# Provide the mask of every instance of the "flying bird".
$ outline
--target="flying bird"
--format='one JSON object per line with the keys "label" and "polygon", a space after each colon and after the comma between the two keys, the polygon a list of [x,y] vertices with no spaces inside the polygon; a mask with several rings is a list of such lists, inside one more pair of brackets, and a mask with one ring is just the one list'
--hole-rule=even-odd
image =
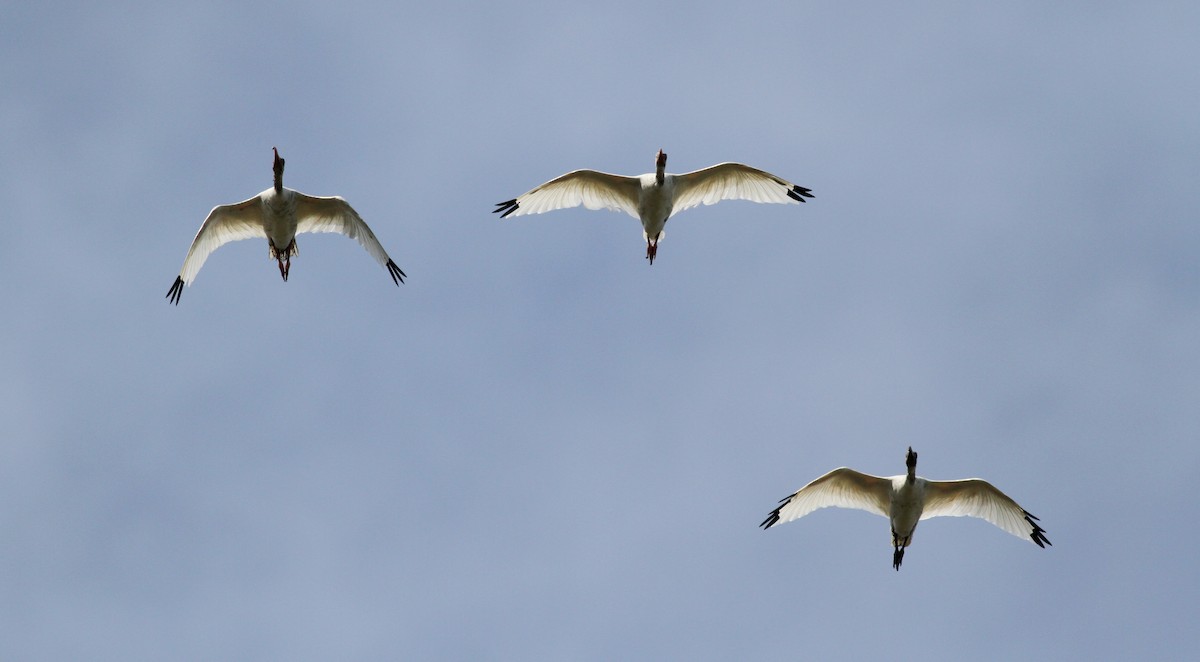
{"label": "flying bird", "polygon": [[760,524],[764,529],[799,518],[821,508],[833,506],[863,510],[890,518],[894,551],[893,566],[899,571],[905,548],[910,545],[918,521],[939,516],[968,516],[981,518],[1017,537],[1025,538],[1043,548],[1050,543],[1036,518],[991,484],[979,478],[945,481],[934,481],[915,476],[917,454],[909,447],[906,456],[907,475],[880,477],[862,473],[845,467],[836,469],[818,478],[791,495],[781,500],[780,505]]}
{"label": "flying bird", "polygon": [[267,238],[271,258],[277,260],[282,279],[286,282],[290,269],[290,258],[298,253],[295,234],[337,232],[354,239],[388,271],[397,287],[406,275],[388,255],[371,230],[355,210],[341,197],[316,197],[283,187],[282,183],[285,161],[274,147],[274,186],[252,198],[238,203],[214,207],[196,235],[179,274],[167,295],[170,302],[178,305],[184,285],[190,285],[210,254],[222,245],[234,241],[253,238]]}
{"label": "flying bird", "polygon": [[625,212],[641,221],[647,246],[646,258],[653,264],[666,221],[676,213],[702,204],[711,205],[723,200],[737,199],[765,203],[800,203],[813,196],[810,190],[758,169],[738,163],[723,163],[681,175],[665,173],[667,155],[660,149],[657,155],[655,172],[634,177],[610,174],[592,170],[576,170],[549,181],[516,198],[497,204],[494,213],[501,213],[501,217],[535,214],[583,205],[588,209],[606,209]]}

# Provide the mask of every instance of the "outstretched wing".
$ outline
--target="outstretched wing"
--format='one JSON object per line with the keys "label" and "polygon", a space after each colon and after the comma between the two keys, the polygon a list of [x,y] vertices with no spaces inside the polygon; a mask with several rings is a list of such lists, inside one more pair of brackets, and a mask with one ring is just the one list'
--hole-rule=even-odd
{"label": "outstretched wing", "polygon": [[184,285],[190,285],[211,253],[224,244],[234,241],[252,238],[266,238],[260,195],[238,203],[214,207],[202,225],[194,239],[176,280],[167,296],[173,303],[178,304]]}
{"label": "outstretched wing", "polygon": [[675,176],[675,196],[672,214],[703,204],[711,205],[723,200],[746,200],[762,203],[782,203],[793,204],[805,202],[805,198],[814,197],[809,189],[791,183],[767,172],[738,163],[723,163],[703,169]]}
{"label": "outstretched wing", "polygon": [[638,178],[610,174],[592,170],[576,170],[549,181],[516,198],[497,204],[494,213],[501,213],[501,217],[535,214],[582,205],[591,210],[604,209],[626,212],[635,218],[639,218],[637,206],[641,184]]}
{"label": "outstretched wing", "polygon": [[1038,518],[1027,512],[1013,500],[985,480],[974,478],[954,481],[926,481],[926,502],[921,516],[921,520],[941,516],[967,516],[981,518],[1017,537],[1026,538],[1041,547],[1051,543],[1038,523]]}
{"label": "outstretched wing", "polygon": [[405,275],[388,255],[372,231],[355,210],[342,198],[337,196],[325,197],[311,196],[297,192],[296,197],[297,233],[327,233],[336,232],[356,240],[381,266],[386,268],[396,285],[402,283]]}
{"label": "outstretched wing", "polygon": [[834,470],[814,480],[793,494],[781,500],[780,505],[760,524],[764,529],[799,518],[818,509],[832,506],[862,510],[888,517],[892,479],[866,474],[844,467]]}

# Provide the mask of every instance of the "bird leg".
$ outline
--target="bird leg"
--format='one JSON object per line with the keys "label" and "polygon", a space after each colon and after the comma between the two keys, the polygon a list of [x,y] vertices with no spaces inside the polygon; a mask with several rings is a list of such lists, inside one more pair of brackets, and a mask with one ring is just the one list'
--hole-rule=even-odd
{"label": "bird leg", "polygon": [[905,550],[904,548],[909,542],[911,538],[906,536],[902,541],[893,529],[893,540],[894,550],[893,563],[894,569],[898,571],[901,565]]}
{"label": "bird leg", "polygon": [[656,255],[658,238],[656,237],[652,239],[647,237],[647,254],[646,256],[650,264],[652,265]]}
{"label": "bird leg", "polygon": [[281,251],[275,246],[273,241],[269,240],[269,245],[271,257],[277,259],[281,275],[285,283],[288,279],[288,274],[290,270],[290,257],[297,253],[294,238],[286,248]]}

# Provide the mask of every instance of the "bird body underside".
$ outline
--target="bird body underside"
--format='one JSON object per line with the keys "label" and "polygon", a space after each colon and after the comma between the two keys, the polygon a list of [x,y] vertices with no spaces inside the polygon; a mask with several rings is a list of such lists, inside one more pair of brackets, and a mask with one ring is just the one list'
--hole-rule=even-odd
{"label": "bird body underside", "polygon": [[[284,187],[282,195],[277,195],[273,188],[260,194],[260,217],[258,221],[264,228],[268,238],[272,259],[286,259],[296,254],[294,241],[299,225],[297,213],[297,192]],[[286,254],[280,253],[287,250]]]}
{"label": "bird body underside", "polygon": [[662,186],[656,184],[654,174],[640,176],[641,185],[637,207],[638,216],[643,226],[644,233],[648,241],[660,241],[665,224],[673,213],[675,186],[673,179],[667,178]]}
{"label": "bird body underside", "polygon": [[909,482],[902,476],[898,476],[891,479],[891,488],[892,494],[890,498],[889,517],[894,538],[894,543],[901,543],[901,547],[908,546],[911,542],[912,535],[921,517],[924,505],[925,482],[922,478]]}

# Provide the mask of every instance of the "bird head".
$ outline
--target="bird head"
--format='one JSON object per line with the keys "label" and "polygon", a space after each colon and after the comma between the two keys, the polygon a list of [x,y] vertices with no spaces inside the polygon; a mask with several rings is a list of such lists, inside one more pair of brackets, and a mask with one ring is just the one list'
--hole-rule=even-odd
{"label": "bird head", "polygon": [[667,154],[660,149],[657,154],[656,159],[656,182],[659,186],[663,186],[665,175],[665,167],[667,158]]}
{"label": "bird head", "polygon": [[909,447],[906,454],[906,465],[909,472],[912,473],[916,467],[918,454]]}
{"label": "bird head", "polygon": [[282,192],[282,178],[286,161],[278,154],[277,148],[273,147],[274,158],[273,165],[274,178],[275,184],[274,186],[277,192]]}

